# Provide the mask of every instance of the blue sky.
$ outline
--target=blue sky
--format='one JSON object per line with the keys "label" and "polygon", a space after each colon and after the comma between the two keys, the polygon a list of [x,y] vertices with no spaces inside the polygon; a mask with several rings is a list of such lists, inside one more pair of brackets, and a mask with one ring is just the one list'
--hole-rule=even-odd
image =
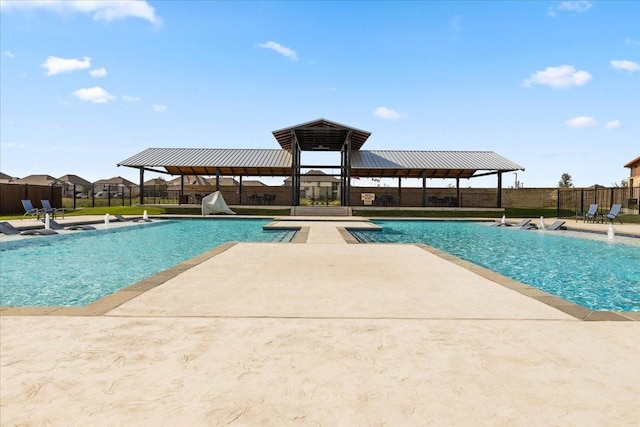
{"label": "blue sky", "polygon": [[[525,187],[555,187],[564,171],[571,175],[576,186],[611,185],[629,176],[623,165],[640,155],[640,2],[636,1],[447,1],[222,2],[192,1],[1,1],[0,17],[0,171],[13,176],[75,174],[94,181],[119,175],[138,183],[137,169],[117,167],[117,163],[149,147],[280,148],[271,131],[322,118],[372,132],[363,149],[440,150],[491,150],[525,167],[517,176]],[[339,156],[314,157],[305,153],[303,163],[339,163]],[[462,182],[463,186],[496,186],[495,176]],[[428,186],[448,186],[448,181],[432,180]],[[516,175],[506,175],[505,184],[512,186]],[[146,172],[145,180],[158,175]]]}

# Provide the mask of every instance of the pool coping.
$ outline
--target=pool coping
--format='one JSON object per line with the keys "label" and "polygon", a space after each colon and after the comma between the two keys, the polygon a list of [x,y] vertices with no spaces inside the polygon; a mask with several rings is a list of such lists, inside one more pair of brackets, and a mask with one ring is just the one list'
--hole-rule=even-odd
{"label": "pool coping", "polygon": [[[85,306],[14,307],[0,306],[0,317],[5,316],[100,316],[149,290],[161,285],[182,273],[226,251],[240,242],[228,242],[124,288]],[[582,321],[640,321],[640,312],[595,311],[568,301],[531,286],[505,276],[425,244],[413,243],[403,243],[418,247],[445,260],[470,271],[508,289],[541,302]],[[297,232],[290,242],[284,242],[281,244],[295,244],[306,243],[311,227],[289,226],[274,226],[269,224],[262,227],[271,230],[292,230]],[[336,228],[343,240],[348,244],[363,244],[349,231],[362,229],[362,227],[340,226]],[[385,243],[373,243],[383,245]]]}
{"label": "pool coping", "polygon": [[[403,243],[407,245],[414,245],[447,261],[464,268],[474,273],[506,288],[536,300],[583,321],[640,321],[640,312],[597,311],[584,307],[508,277],[428,245],[417,243]],[[346,227],[339,227],[339,232],[348,244],[364,244],[357,240],[350,230],[358,231],[358,228]],[[386,243],[372,243],[384,245]]]}

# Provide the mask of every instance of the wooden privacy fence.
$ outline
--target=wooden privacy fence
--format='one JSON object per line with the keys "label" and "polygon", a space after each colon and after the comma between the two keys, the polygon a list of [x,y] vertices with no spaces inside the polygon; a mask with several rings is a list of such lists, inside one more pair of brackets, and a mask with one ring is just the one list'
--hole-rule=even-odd
{"label": "wooden privacy fence", "polygon": [[38,208],[42,208],[41,204],[41,200],[49,200],[53,207],[62,207],[62,187],[58,186],[41,186],[25,184],[12,184],[0,183],[0,214],[7,215],[23,214],[25,211],[23,206],[21,200],[30,199],[34,207]]}

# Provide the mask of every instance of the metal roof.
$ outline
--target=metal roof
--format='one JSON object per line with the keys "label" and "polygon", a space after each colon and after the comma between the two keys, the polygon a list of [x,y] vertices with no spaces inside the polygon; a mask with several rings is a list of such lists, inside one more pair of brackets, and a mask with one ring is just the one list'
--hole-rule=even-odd
{"label": "metal roof", "polygon": [[[119,163],[118,165],[177,175],[215,175],[218,171],[221,175],[264,176],[292,176],[292,161],[291,154],[284,150],[274,149],[223,149],[201,148],[149,148]],[[524,170],[521,166],[491,151],[398,151],[384,150],[368,151],[352,150],[350,155],[351,161],[350,176],[373,177],[387,177],[468,178],[501,172]]]}
{"label": "metal roof", "polygon": [[224,149],[202,148],[149,148],[119,163],[118,166],[124,166],[160,172],[152,168],[164,168],[167,173],[174,175],[214,175],[218,172],[222,175],[267,176],[287,176],[291,174],[292,161],[290,153],[277,149]]}
{"label": "metal roof", "polygon": [[[467,178],[501,172],[524,170],[523,167],[491,151],[400,151],[376,150],[374,151],[355,151],[351,153],[351,175],[366,177],[413,177],[417,178],[425,176],[429,178]],[[484,173],[477,174],[478,170]]]}
{"label": "metal roof", "polygon": [[359,150],[372,133],[347,126],[324,119],[319,119],[294,126],[278,130],[272,132],[277,141],[283,149],[290,152],[295,139],[302,151],[341,151],[348,137],[351,141],[351,150]]}

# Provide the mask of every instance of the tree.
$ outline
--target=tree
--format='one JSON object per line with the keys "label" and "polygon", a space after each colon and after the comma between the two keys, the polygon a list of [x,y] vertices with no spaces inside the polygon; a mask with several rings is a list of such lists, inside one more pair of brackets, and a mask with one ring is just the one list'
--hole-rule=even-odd
{"label": "tree", "polygon": [[568,173],[563,173],[559,182],[558,185],[561,188],[566,188],[573,187],[572,178],[570,174]]}
{"label": "tree", "polygon": [[623,179],[620,183],[613,183],[613,187],[616,188],[625,188],[629,187],[629,182],[627,179]]}

